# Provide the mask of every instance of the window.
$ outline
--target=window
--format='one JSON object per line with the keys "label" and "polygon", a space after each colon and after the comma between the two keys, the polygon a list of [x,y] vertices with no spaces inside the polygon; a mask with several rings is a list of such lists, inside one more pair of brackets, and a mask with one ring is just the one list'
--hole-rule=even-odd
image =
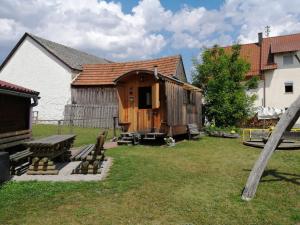
{"label": "window", "polygon": [[139,87],[138,94],[139,100],[138,105],[139,109],[151,109],[152,107],[152,88],[150,87]]}
{"label": "window", "polygon": [[283,58],[283,65],[289,65],[293,64],[293,55],[284,55]]}
{"label": "window", "polygon": [[293,93],[293,82],[291,81],[287,81],[289,82],[285,82],[285,93]]}

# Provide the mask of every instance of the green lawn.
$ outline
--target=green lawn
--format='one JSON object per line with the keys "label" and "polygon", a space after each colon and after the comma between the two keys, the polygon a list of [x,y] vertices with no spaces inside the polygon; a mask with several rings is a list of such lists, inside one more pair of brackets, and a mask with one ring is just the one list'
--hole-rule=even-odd
{"label": "green lawn", "polygon": [[252,224],[263,224],[294,225],[300,222],[300,151],[278,151],[272,157],[267,169],[268,175],[263,178],[259,186],[256,197],[250,202],[245,202],[240,199],[240,195],[250,170],[258,155],[260,150],[244,146],[238,140],[222,139],[205,137],[201,140],[191,142],[185,141],[178,143],[174,148],[140,146],[115,148],[107,151],[107,155],[113,157],[114,161],[110,174],[106,180],[101,182],[77,183],[61,183],[39,182],[9,183],[0,189],[0,224],[32,225],[46,225],[51,224],[64,225],[68,224],[101,225],[117,225],[122,224],[135,225],[139,224],[152,225],[194,225],[198,224],[211,225],[235,224],[239,225]]}
{"label": "green lawn", "polygon": [[[96,142],[96,138],[103,129],[95,128],[84,128],[74,127],[71,130],[69,126],[62,126],[58,127],[57,125],[53,125],[37,124],[38,125],[33,125],[32,131],[33,133],[33,137],[36,138],[40,138],[56,134],[68,134],[72,133],[77,135],[75,141],[74,146],[76,147],[88,144],[93,144]],[[107,139],[111,139],[113,137],[113,133],[112,130],[109,130]]]}

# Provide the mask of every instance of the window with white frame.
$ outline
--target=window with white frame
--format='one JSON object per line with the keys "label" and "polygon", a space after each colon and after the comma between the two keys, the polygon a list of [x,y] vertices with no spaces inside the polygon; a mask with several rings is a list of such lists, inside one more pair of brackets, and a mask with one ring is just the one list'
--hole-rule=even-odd
{"label": "window with white frame", "polygon": [[289,55],[284,55],[283,58],[283,65],[292,65],[293,63],[293,55],[291,54],[287,54]]}
{"label": "window with white frame", "polygon": [[285,93],[293,93],[293,82],[292,81],[288,81],[284,83],[285,87]]}

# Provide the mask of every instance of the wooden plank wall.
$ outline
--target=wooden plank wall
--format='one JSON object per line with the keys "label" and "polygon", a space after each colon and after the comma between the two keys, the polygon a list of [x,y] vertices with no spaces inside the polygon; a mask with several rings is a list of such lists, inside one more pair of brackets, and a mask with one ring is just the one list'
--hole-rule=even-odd
{"label": "wooden plank wall", "polygon": [[113,117],[118,115],[118,106],[113,104],[109,105],[86,105],[70,104],[65,106],[64,117],[65,121],[64,122],[65,125],[69,125],[72,124],[76,126],[82,127],[103,128],[113,128]]}
{"label": "wooden plank wall", "polygon": [[76,87],[72,87],[71,90],[71,96],[72,104],[87,105],[96,105],[109,104],[113,104],[117,105],[118,103],[117,91],[116,88],[112,87],[82,87],[78,88]]}
{"label": "wooden plank wall", "polygon": [[184,91],[182,87],[172,82],[167,81],[165,82],[166,88],[167,108],[167,122],[169,126],[183,125],[184,123],[184,119],[186,116],[183,112],[182,108],[183,104],[184,95]]}
{"label": "wooden plank wall", "polygon": [[21,130],[26,130],[30,128],[30,122],[29,118],[30,112],[30,98],[26,98],[10,95],[4,94],[0,94],[0,133],[4,133],[9,132]]}
{"label": "wooden plank wall", "polygon": [[201,102],[202,96],[200,92],[193,91],[191,92],[193,101],[191,104],[187,104],[187,102],[185,99],[187,96],[187,92],[182,86],[170,81],[166,81],[165,83],[167,103],[167,122],[169,126],[187,125],[189,123],[194,123],[201,127]]}
{"label": "wooden plank wall", "polygon": [[116,88],[112,87],[71,87],[71,97],[72,103],[65,106],[64,116],[65,124],[69,125],[71,120],[75,126],[85,127],[106,128],[113,128],[113,117],[118,115],[118,101],[117,92]]}

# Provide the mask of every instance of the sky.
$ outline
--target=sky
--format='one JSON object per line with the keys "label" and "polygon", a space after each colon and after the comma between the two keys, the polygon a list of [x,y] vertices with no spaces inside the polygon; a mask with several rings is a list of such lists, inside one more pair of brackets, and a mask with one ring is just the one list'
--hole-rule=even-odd
{"label": "sky", "polygon": [[267,25],[271,27],[270,36],[282,35],[300,32],[300,0],[294,0],[194,0],[116,0],[112,1],[96,0],[0,0],[0,63],[8,55],[10,51],[25,32],[31,33],[44,38],[117,62],[132,60],[147,59],[179,54],[183,57],[185,69],[189,80],[191,80],[192,60],[199,57],[204,48],[217,44],[223,46],[229,45],[237,42],[242,43],[257,42],[257,32],[264,32]]}

